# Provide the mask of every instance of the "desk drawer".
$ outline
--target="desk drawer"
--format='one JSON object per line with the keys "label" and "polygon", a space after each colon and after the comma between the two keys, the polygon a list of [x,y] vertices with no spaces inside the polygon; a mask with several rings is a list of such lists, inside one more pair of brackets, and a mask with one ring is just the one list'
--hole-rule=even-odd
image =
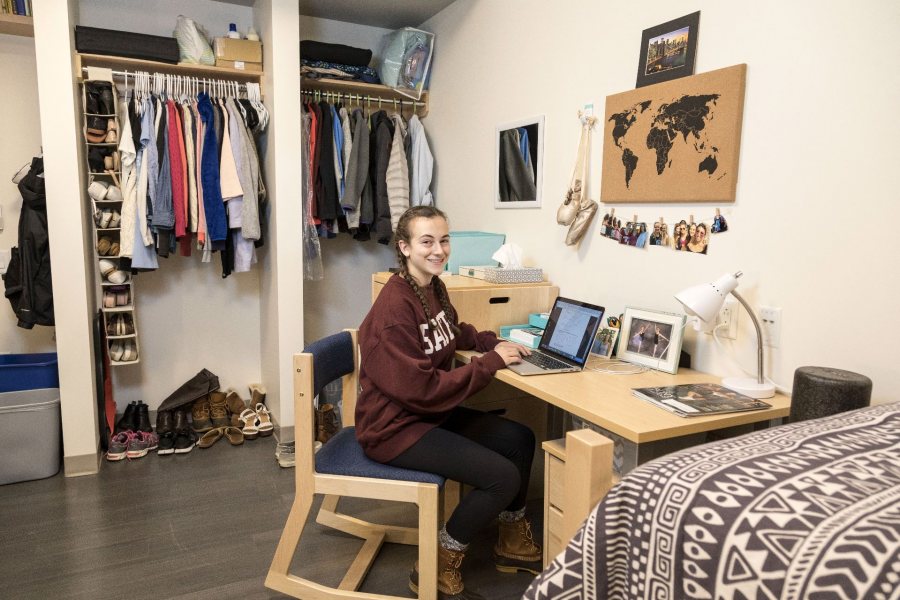
{"label": "desk drawer", "polygon": [[551,507],[554,507],[560,510],[564,510],[565,482],[565,462],[553,456],[547,455],[547,466],[548,470],[547,479],[548,484],[546,492],[548,501]]}
{"label": "desk drawer", "polygon": [[548,511],[548,519],[549,523],[548,532],[548,539],[545,540],[545,550],[547,557],[546,564],[553,560],[564,548],[568,540],[562,540],[559,535],[563,528],[563,513],[555,508],[551,506]]}
{"label": "desk drawer", "polygon": [[462,321],[470,323],[480,330],[492,330],[498,334],[501,326],[517,323],[527,323],[529,314],[549,310],[558,293],[558,287],[543,285],[530,286],[525,284],[512,287],[489,289],[448,289],[450,298]]}

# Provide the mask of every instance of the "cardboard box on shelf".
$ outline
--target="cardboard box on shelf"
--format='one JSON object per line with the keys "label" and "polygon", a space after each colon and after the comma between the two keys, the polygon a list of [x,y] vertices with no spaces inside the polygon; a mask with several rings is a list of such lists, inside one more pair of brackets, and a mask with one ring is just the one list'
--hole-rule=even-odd
{"label": "cardboard box on shelf", "polygon": [[217,57],[216,62],[216,67],[224,67],[247,71],[248,72],[257,72],[261,73],[263,71],[262,64],[263,63],[241,61],[237,61],[218,59]]}
{"label": "cardboard box on shelf", "polygon": [[220,37],[215,39],[214,47],[216,59],[232,61],[242,61],[250,63],[262,63],[262,55],[261,42],[257,41],[227,38]]}

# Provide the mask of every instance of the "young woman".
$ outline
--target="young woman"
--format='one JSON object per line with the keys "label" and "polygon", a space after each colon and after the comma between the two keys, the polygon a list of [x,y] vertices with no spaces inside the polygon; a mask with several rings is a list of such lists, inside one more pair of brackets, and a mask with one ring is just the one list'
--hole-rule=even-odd
{"label": "young woman", "polygon": [[[361,394],[356,407],[356,431],[359,442],[370,459],[394,466],[433,473],[473,486],[439,532],[438,597],[479,598],[464,587],[459,569],[469,543],[479,531],[499,516],[499,539],[493,549],[496,569],[506,572],[526,571],[536,574],[541,571],[541,547],[533,541],[529,522],[525,519],[525,503],[535,442],[534,434],[527,427],[501,417],[460,406],[463,401],[486,386],[497,371],[531,353],[522,345],[498,340],[495,334],[459,321],[440,276],[451,252],[447,216],[432,206],[419,206],[408,209],[400,218],[395,233],[395,244],[400,270],[385,285],[360,328]],[[456,349],[473,349],[484,353],[466,365],[451,369]],[[417,565],[410,574],[410,589],[418,591]]]}

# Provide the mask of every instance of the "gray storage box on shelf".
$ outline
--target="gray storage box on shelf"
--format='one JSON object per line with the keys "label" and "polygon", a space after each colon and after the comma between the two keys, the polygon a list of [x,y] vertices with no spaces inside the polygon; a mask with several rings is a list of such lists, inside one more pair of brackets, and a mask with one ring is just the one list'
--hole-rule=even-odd
{"label": "gray storage box on shelf", "polygon": [[54,475],[60,470],[61,433],[59,387],[0,393],[0,484],[5,484],[44,478]]}

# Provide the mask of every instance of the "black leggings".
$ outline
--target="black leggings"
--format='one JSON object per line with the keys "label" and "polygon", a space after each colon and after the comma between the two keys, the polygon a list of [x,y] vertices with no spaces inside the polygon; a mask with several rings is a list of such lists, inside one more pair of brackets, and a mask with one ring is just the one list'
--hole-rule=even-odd
{"label": "black leggings", "polygon": [[486,413],[463,407],[457,407],[443,424],[427,433],[411,447],[389,463],[394,466],[438,474],[452,480],[472,486],[473,490],[464,497],[446,524],[447,532],[456,540],[465,544],[470,543],[477,533],[503,510],[515,511],[524,508],[534,452],[535,440],[533,432],[526,426],[491,413]]}

